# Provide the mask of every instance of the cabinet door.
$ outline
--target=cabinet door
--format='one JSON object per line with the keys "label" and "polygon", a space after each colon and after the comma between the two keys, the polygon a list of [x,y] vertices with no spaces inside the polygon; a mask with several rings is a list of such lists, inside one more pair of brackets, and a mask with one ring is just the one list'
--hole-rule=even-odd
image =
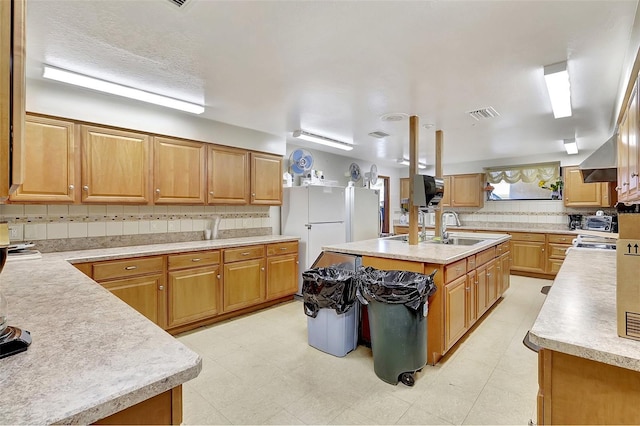
{"label": "cabinet door", "polygon": [[203,143],[156,137],[155,136],[153,149],[154,161],[153,175],[154,185],[154,202],[158,204],[204,204],[205,198],[205,169],[206,147]]}
{"label": "cabinet door", "polygon": [[487,270],[486,276],[487,278],[487,308],[493,304],[497,300],[498,280],[499,275],[498,264],[495,258],[486,264]]}
{"label": "cabinet door", "polygon": [[564,176],[564,202],[565,206],[579,207],[580,206],[604,206],[603,196],[608,193],[608,184],[604,183],[584,183],[580,171],[577,167],[566,167],[563,172]]}
{"label": "cabinet door", "polygon": [[400,178],[400,204],[408,204],[408,201],[410,193],[410,178]]}
{"label": "cabinet door", "polygon": [[510,252],[506,252],[499,256],[501,269],[500,268],[501,277],[501,281],[500,279],[501,286],[499,291],[499,295],[504,294],[506,290],[510,287]]}
{"label": "cabinet door", "polygon": [[169,272],[167,285],[168,291],[168,328],[214,316],[219,313],[220,287],[220,271],[219,266],[210,266]]}
{"label": "cabinet door", "polygon": [[476,269],[476,306],[477,318],[479,318],[485,313],[488,308],[487,266],[486,264]]}
{"label": "cabinet door", "polygon": [[267,264],[266,295],[267,300],[275,299],[286,296],[295,294],[298,289],[298,267],[299,265],[297,253],[290,255],[268,257]]}
{"label": "cabinet door", "polygon": [[445,340],[447,349],[451,348],[459,338],[463,336],[467,329],[468,321],[466,305],[466,290],[467,278],[465,274],[445,286]]}
{"label": "cabinet door", "polygon": [[638,149],[640,125],[639,106],[640,108],[638,85],[637,80],[629,101],[628,116],[628,177],[628,195],[629,201],[636,201],[640,200],[639,165],[638,161],[639,149]]}
{"label": "cabinet door", "polygon": [[482,182],[483,178],[481,174],[470,174],[468,175],[451,175],[451,182],[452,191],[451,200],[451,205],[455,207],[482,207],[484,198],[482,195]]}
{"label": "cabinet door", "polygon": [[443,178],[444,186],[443,197],[440,203],[440,206],[445,207],[450,207],[452,202],[451,201],[451,195],[452,191],[451,186],[451,176],[444,176]]}
{"label": "cabinet door", "polygon": [[82,202],[91,203],[132,203],[145,204],[149,202],[150,141],[147,135],[106,128],[90,126],[82,126],[81,150],[82,158]]}
{"label": "cabinet door", "polygon": [[467,279],[466,288],[467,296],[467,300],[466,304],[467,308],[468,325],[469,329],[476,321],[478,317],[477,304],[476,300],[477,300],[476,270],[475,269],[466,274]]}
{"label": "cabinet door", "polygon": [[209,146],[208,151],[208,193],[207,200],[209,204],[219,204],[242,205],[249,204],[250,181],[249,166],[249,153],[243,150],[213,146]]}
{"label": "cabinet door", "polygon": [[282,157],[265,154],[251,153],[251,204],[278,205],[282,205]]}
{"label": "cabinet door", "polygon": [[166,320],[166,295],[164,289],[164,275],[157,274],[134,278],[129,278],[101,283],[101,285],[147,318],[161,327],[165,328]]}
{"label": "cabinet door", "polygon": [[76,143],[74,123],[66,121],[32,116],[27,116],[25,124],[25,147],[26,160],[24,166],[24,178],[22,183],[14,194],[10,196],[10,200],[16,202],[23,202],[72,203],[78,201],[76,186],[76,170],[79,170],[79,157]]}
{"label": "cabinet door", "polygon": [[629,201],[628,185],[630,173],[629,172],[629,140],[628,142],[629,124],[628,120],[629,116],[628,110],[622,120],[619,127],[618,140],[618,160],[617,191],[619,200],[625,202]]}
{"label": "cabinet door", "polygon": [[228,312],[257,304],[265,300],[265,259],[255,259],[250,261],[237,262],[224,265],[223,280],[223,311]]}
{"label": "cabinet door", "polygon": [[536,241],[520,241],[512,240],[511,250],[512,262],[511,268],[514,270],[532,272],[545,273],[546,256],[544,251],[545,249],[545,243]]}

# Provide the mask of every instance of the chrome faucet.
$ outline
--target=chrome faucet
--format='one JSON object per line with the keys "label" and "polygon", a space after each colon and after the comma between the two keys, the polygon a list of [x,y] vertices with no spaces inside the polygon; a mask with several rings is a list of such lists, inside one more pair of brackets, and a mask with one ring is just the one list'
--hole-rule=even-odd
{"label": "chrome faucet", "polygon": [[419,241],[426,241],[426,228],[427,216],[427,212],[421,210],[420,209],[419,214],[422,218],[422,230],[419,234]]}
{"label": "chrome faucet", "polygon": [[441,241],[444,245],[449,243],[449,235],[447,231],[446,218],[449,216],[453,216],[455,220],[457,226],[461,226],[459,218],[456,212],[452,211],[443,211],[441,215]]}

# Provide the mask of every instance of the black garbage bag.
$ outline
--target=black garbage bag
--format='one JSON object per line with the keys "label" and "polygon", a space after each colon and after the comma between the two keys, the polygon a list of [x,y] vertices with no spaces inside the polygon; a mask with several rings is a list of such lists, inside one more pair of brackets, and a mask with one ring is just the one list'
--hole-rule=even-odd
{"label": "black garbage bag", "polygon": [[433,278],[437,270],[428,275],[413,272],[393,270],[389,271],[376,269],[371,267],[360,267],[357,273],[357,296],[361,303],[366,304],[370,301],[374,300],[382,303],[395,304],[403,304],[412,310],[416,311],[427,301],[428,297],[434,294],[437,288],[434,282]]}
{"label": "black garbage bag", "polygon": [[317,316],[319,310],[324,308],[333,309],[339,314],[344,314],[352,307],[356,299],[356,293],[355,282],[353,281],[354,271],[330,267],[310,269],[303,272],[303,286],[302,290],[305,314],[313,318]]}

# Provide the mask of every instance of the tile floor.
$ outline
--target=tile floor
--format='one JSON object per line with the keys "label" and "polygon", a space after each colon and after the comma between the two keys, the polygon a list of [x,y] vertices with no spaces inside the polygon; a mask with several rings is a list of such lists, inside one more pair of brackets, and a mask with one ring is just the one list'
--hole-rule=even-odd
{"label": "tile floor", "polygon": [[180,335],[178,339],[203,357],[203,369],[199,376],[183,385],[184,424],[515,424],[526,425],[531,418],[535,423],[535,408],[537,388],[537,355],[522,344],[522,339],[533,323],[545,297],[539,290],[551,281],[511,276],[511,287],[497,306],[485,315],[485,319],[438,365],[425,367],[416,377],[416,385],[411,388],[401,385],[393,386],[378,379],[374,372],[371,349],[361,346],[343,358],[333,357],[307,345],[306,321],[301,302],[294,301],[236,319]]}

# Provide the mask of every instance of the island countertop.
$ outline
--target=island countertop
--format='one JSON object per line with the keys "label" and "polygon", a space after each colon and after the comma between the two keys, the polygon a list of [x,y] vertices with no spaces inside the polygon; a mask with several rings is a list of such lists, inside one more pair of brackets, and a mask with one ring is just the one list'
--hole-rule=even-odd
{"label": "island countertop", "polygon": [[571,248],[549,292],[530,333],[530,340],[540,347],[640,372],[640,342],[618,336],[617,331],[616,306],[616,254],[614,250],[600,250]]}
{"label": "island countertop", "polygon": [[0,360],[2,371],[0,378],[0,423],[11,424],[91,423],[173,388],[196,377],[201,369],[201,357],[71,265],[78,262],[106,260],[295,240],[295,237],[267,236],[100,249],[42,254],[42,259],[24,260],[8,260],[0,276],[0,286],[9,303],[8,323],[31,332],[33,342],[27,351]]}
{"label": "island countertop", "polygon": [[471,233],[455,232],[450,235],[465,238],[480,239],[484,241],[471,245],[453,245],[430,242],[421,242],[416,245],[410,245],[406,242],[397,240],[397,237],[392,237],[373,239],[341,244],[325,246],[323,250],[342,253],[421,262],[441,264],[448,264],[464,258],[509,240],[510,236],[505,234]]}

